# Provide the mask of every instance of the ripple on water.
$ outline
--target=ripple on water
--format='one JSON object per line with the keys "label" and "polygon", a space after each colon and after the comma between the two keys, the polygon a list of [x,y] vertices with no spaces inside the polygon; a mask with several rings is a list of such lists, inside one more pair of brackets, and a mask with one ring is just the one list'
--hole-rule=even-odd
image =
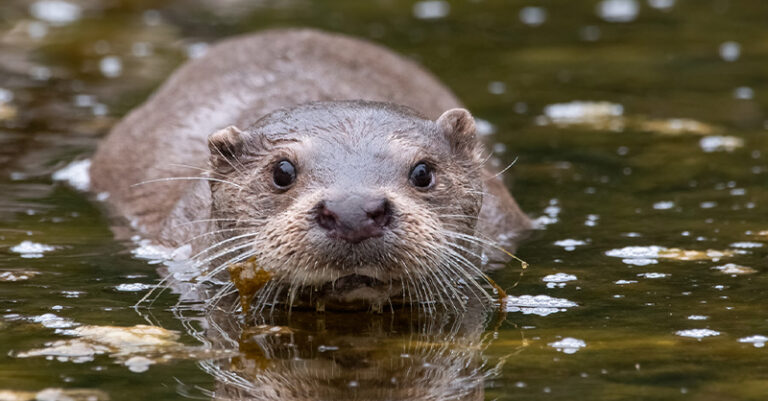
{"label": "ripple on water", "polygon": [[522,295],[518,297],[509,295],[506,299],[506,312],[520,312],[524,314],[533,314],[541,316],[546,316],[555,313],[564,311],[568,308],[578,306],[575,302],[562,298],[557,298],[544,295],[538,295],[534,296],[528,295]]}
{"label": "ripple on water", "polygon": [[571,337],[566,337],[561,340],[547,344],[551,347],[554,348],[558,351],[568,354],[572,354],[578,351],[582,348],[586,347],[586,343],[583,340]]}

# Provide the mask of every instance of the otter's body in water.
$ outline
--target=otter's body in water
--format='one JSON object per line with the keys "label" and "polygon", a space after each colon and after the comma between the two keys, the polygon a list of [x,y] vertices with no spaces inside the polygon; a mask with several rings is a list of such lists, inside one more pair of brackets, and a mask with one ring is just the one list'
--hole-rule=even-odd
{"label": "otter's body in water", "polygon": [[231,39],[212,47],[204,57],[182,66],[151,98],[116,125],[94,155],[91,171],[93,190],[110,193],[107,202],[116,214],[126,217],[142,235],[170,248],[191,246],[194,261],[218,274],[234,263],[249,260],[269,274],[269,283],[257,295],[262,303],[301,298],[336,305],[380,305],[394,301],[463,303],[458,287],[481,287],[477,283],[481,253],[498,257],[497,246],[514,247],[514,239],[531,225],[498,178],[485,167],[486,154],[476,137],[474,120],[450,91],[423,69],[383,48],[356,39],[309,30],[282,30]]}

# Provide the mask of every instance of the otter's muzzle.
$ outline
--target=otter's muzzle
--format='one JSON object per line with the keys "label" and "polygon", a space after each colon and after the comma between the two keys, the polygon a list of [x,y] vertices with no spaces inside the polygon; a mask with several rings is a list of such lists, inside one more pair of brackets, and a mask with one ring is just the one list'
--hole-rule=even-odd
{"label": "otter's muzzle", "polygon": [[359,243],[367,239],[383,236],[392,219],[392,209],[388,199],[374,198],[357,195],[351,195],[342,199],[321,201],[316,208],[316,218],[318,225],[326,231],[329,237],[336,238],[355,244]]}

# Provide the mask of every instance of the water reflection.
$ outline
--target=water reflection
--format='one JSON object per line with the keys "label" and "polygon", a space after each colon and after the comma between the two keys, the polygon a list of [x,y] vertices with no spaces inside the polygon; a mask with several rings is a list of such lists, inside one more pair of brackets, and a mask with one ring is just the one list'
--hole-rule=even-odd
{"label": "water reflection", "polygon": [[241,319],[233,319],[232,313],[219,311],[188,320],[205,329],[197,331],[197,338],[213,350],[238,350],[236,356],[205,362],[201,365],[217,380],[211,395],[214,399],[305,400],[339,400],[350,399],[393,400],[483,400],[485,379],[499,374],[505,358],[491,359],[482,354],[498,334],[494,331],[485,331],[489,324],[498,324],[479,305],[458,316],[443,312],[426,314],[408,308],[378,315],[367,313],[319,313],[303,311],[277,311],[265,316],[251,316],[246,323]]}

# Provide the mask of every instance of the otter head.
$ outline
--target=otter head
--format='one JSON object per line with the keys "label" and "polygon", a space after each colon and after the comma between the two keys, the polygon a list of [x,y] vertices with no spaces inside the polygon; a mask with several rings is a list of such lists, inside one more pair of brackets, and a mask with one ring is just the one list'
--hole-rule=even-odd
{"label": "otter head", "polygon": [[460,287],[476,285],[477,269],[471,245],[483,192],[481,148],[475,135],[475,123],[470,113],[462,109],[451,109],[432,122],[410,109],[386,103],[350,101],[312,103],[270,113],[245,130],[230,126],[215,133],[209,138],[212,199],[212,217],[221,236],[217,245],[221,264],[250,259],[272,276],[269,284],[257,296],[257,302],[283,302],[295,305],[321,303],[330,307],[358,309],[397,302],[463,304],[465,296]]}

